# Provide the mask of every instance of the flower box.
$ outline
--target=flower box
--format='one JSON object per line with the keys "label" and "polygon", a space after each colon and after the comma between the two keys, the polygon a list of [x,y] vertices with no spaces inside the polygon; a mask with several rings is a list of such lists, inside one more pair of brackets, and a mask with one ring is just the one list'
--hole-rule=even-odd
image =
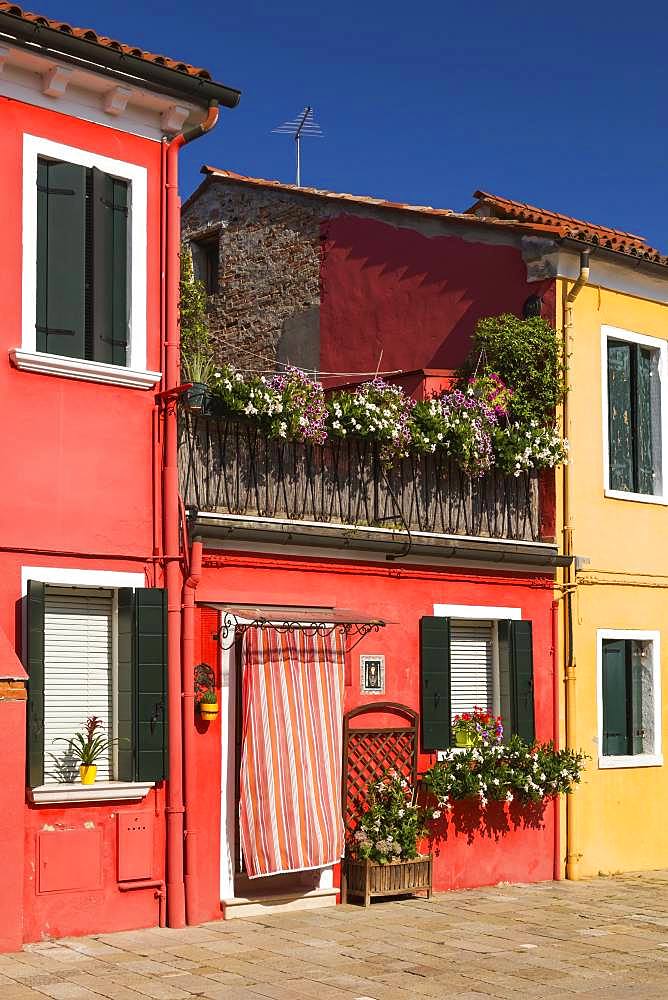
{"label": "flower box", "polygon": [[368,907],[371,897],[406,895],[426,891],[426,899],[432,898],[432,855],[426,855],[410,860],[394,861],[382,864],[365,859],[358,861],[347,857],[342,863],[342,879],[341,894],[342,902],[346,903],[349,896],[364,899],[364,905]]}

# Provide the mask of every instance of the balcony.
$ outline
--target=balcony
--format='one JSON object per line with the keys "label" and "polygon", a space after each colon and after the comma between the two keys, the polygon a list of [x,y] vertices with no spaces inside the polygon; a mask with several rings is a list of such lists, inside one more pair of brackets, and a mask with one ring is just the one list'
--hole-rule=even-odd
{"label": "balcony", "polygon": [[[298,527],[326,526],[339,537],[353,537],[352,529],[376,529],[365,534],[387,535],[413,543],[416,535],[461,536],[469,539],[527,543],[552,543],[553,482],[553,477],[534,473],[508,476],[494,470],[480,479],[466,476],[449,457],[441,454],[409,456],[392,468],[384,468],[377,444],[362,438],[331,439],[323,446],[271,439],[255,424],[235,419],[201,416],[183,411],[180,420],[180,490],[186,506],[205,516],[218,515],[218,524],[249,523],[270,520]],[[552,560],[556,558],[556,548],[549,544]]]}

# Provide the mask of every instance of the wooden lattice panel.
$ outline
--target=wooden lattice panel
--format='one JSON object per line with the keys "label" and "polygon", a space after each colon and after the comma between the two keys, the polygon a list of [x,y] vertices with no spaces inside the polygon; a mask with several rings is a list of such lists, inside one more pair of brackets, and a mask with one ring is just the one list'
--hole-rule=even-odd
{"label": "wooden lattice panel", "polygon": [[[389,771],[395,770],[412,782],[417,778],[417,732],[418,716],[411,708],[393,703],[381,703],[354,709],[344,717],[343,795],[342,802],[346,831],[348,836],[355,830],[359,817],[366,807],[369,785],[379,780]],[[359,725],[360,717],[365,714],[398,715],[404,723],[393,727],[364,728]]]}

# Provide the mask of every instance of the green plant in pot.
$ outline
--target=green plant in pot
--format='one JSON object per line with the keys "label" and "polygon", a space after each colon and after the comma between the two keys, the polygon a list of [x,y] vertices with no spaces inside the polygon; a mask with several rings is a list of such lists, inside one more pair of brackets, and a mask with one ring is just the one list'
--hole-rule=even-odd
{"label": "green plant in pot", "polygon": [[203,692],[199,698],[199,709],[203,720],[208,721],[214,721],[218,714],[219,708],[216,691],[212,688],[208,688]]}
{"label": "green plant in pot", "polygon": [[82,784],[93,784],[96,778],[97,768],[97,762],[107,754],[113,742],[102,733],[103,723],[97,716],[92,716],[86,719],[85,730],[77,732],[69,739],[64,737],[58,738],[52,742],[63,742],[67,744],[67,753],[69,757],[79,762],[80,777]]}
{"label": "green plant in pot", "polygon": [[182,378],[191,384],[190,388],[185,392],[183,399],[184,403],[191,412],[204,412],[210,394],[209,385],[215,372],[215,363],[207,352],[198,350],[191,354],[184,356],[182,360]]}

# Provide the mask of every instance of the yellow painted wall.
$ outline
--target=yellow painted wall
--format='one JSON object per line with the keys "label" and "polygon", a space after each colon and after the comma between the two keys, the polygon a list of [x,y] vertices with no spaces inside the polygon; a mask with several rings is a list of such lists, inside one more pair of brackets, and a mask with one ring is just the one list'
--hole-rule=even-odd
{"label": "yellow painted wall", "polygon": [[[603,397],[601,362],[601,326],[608,325],[668,341],[668,306],[587,285],[575,301],[569,363],[569,436],[571,444],[570,487],[573,553],[590,560],[576,576],[577,588],[573,602],[573,634],[576,669],[576,744],[591,756],[586,775],[572,802],[573,820],[568,852],[577,857],[572,873],[581,878],[605,872],[668,867],[668,766],[603,769],[598,768],[597,679],[597,629],[630,629],[660,631],[664,747],[668,733],[668,506],[610,498],[604,496]],[[559,502],[558,517],[564,513]]]}

